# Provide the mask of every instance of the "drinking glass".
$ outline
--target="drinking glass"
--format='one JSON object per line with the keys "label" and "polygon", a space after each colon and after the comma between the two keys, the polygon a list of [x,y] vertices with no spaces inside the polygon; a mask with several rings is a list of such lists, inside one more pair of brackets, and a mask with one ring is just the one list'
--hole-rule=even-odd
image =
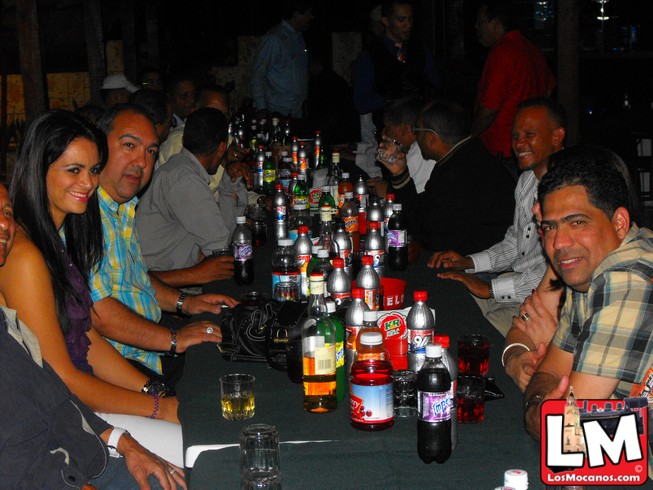
{"label": "drinking glass", "polygon": [[460,374],[469,374],[487,376],[489,368],[489,340],[484,334],[466,334],[458,339],[458,365]]}
{"label": "drinking glass", "polygon": [[227,374],[220,377],[221,391],[221,398],[222,414],[225,419],[230,420],[244,420],[253,417],[255,413],[255,407],[254,384],[255,380],[254,376],[247,374]]}
{"label": "drinking glass", "polygon": [[242,428],[240,439],[240,457],[241,489],[281,489],[281,483],[279,438],[275,427],[267,424],[254,424]]}
{"label": "drinking glass", "polygon": [[458,421],[462,423],[475,423],[483,421],[484,417],[485,385],[485,379],[483,376],[471,375],[459,375],[457,383],[457,393],[456,393],[458,409]]}

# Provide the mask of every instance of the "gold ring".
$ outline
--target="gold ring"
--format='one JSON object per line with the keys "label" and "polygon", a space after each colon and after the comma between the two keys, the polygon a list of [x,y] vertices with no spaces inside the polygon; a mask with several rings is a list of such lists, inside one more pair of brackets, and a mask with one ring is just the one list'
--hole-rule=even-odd
{"label": "gold ring", "polygon": [[530,320],[530,318],[528,314],[527,313],[523,313],[522,315],[521,313],[521,318],[526,322]]}
{"label": "gold ring", "polygon": [[174,468],[171,468],[169,471],[170,474],[173,475],[177,472],[176,471]]}

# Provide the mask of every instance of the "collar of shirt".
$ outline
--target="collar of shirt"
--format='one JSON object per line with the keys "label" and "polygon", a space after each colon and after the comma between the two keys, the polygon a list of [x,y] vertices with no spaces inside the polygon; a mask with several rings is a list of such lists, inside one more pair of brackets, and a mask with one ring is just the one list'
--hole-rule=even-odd
{"label": "collar of shirt", "polygon": [[440,166],[441,165],[445,163],[455,152],[472,138],[471,136],[468,136],[454,145],[441,159],[437,161],[436,165]]}
{"label": "collar of shirt", "polygon": [[211,176],[204,167],[199,161],[195,155],[191,153],[188,149],[182,148],[181,152],[191,161],[195,164],[198,169],[199,174],[203,179],[207,185],[211,182]]}

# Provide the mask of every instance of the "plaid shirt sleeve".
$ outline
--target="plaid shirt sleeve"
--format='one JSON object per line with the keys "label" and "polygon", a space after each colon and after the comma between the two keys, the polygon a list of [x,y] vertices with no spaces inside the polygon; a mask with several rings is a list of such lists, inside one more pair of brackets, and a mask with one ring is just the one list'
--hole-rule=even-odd
{"label": "plaid shirt sleeve", "polygon": [[108,219],[103,212],[102,214],[104,249],[104,254],[101,262],[92,273],[89,279],[89,284],[91,291],[92,298],[94,303],[112,295],[113,289],[113,276],[112,271],[113,269],[111,261],[115,254],[116,243],[115,230],[110,224],[104,222]]}
{"label": "plaid shirt sleeve", "polygon": [[[593,280],[584,305],[584,321],[580,325],[575,350],[573,370],[582,373],[621,380],[615,394],[627,397],[633,383],[639,382],[653,363],[653,311],[651,278],[637,270],[630,269],[606,272]],[[574,334],[574,319],[572,316],[571,333]]]}

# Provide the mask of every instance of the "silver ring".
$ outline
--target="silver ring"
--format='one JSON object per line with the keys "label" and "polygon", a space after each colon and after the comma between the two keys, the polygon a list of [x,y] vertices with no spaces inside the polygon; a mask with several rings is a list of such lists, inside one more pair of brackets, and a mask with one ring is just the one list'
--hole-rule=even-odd
{"label": "silver ring", "polygon": [[526,321],[525,322],[530,320],[530,318],[528,314],[526,313],[522,313],[521,316],[522,320]]}
{"label": "silver ring", "polygon": [[173,475],[176,473],[176,470],[173,468],[170,468],[169,472],[172,476]]}
{"label": "silver ring", "polygon": [[214,331],[213,327],[209,326],[207,327],[206,328],[206,333],[210,335],[211,333],[212,335]]}

